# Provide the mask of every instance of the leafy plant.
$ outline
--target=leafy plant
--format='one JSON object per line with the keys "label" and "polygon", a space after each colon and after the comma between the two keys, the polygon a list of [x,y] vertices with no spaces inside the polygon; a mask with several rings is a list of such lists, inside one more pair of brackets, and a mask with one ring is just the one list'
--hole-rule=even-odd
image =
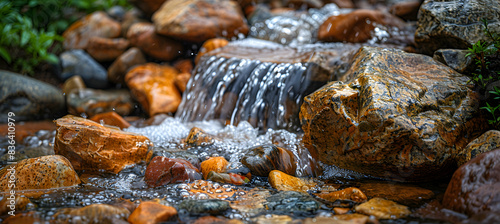
{"label": "leafy plant", "polygon": [[[500,80],[500,71],[492,71],[490,67],[493,57],[497,62],[500,51],[500,35],[497,33],[492,33],[488,27],[488,23],[486,19],[483,19],[484,33],[489,39],[489,41],[477,41],[468,51],[467,57],[472,57],[475,63],[476,68],[472,75],[471,81],[479,87],[480,92],[484,92],[493,82]],[[486,106],[480,108],[489,112],[492,118],[489,120],[489,124],[493,125],[498,128],[500,125],[500,89],[494,85],[494,91],[488,91],[492,96],[496,95],[492,100],[490,96],[486,101]]]}

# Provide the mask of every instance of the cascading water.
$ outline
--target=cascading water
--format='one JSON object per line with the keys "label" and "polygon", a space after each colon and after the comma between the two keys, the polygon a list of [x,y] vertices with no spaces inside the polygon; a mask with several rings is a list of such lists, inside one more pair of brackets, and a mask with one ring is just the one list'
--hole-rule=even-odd
{"label": "cascading water", "polygon": [[300,131],[298,114],[304,97],[329,81],[335,80],[347,63],[348,56],[356,49],[356,45],[342,45],[343,51],[339,51],[339,45],[332,44],[319,47],[312,45],[295,48],[287,47],[262,40],[246,39],[247,40],[233,42],[229,45],[202,58],[196,67],[192,78],[189,82],[176,116],[184,122],[216,119],[224,123],[235,125],[243,121],[247,121],[253,126],[262,130],[273,129],[286,129],[292,131]]}

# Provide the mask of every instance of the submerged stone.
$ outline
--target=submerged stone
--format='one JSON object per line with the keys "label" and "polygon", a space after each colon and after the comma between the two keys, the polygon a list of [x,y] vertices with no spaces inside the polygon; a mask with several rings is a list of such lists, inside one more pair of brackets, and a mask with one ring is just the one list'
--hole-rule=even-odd
{"label": "submerged stone", "polygon": [[292,191],[282,191],[269,197],[268,197],[266,202],[264,202],[264,205],[268,211],[272,213],[277,212],[284,212],[288,214],[290,213],[299,214],[312,214],[320,208],[320,203],[313,198],[309,195],[304,193]]}
{"label": "submerged stone", "polygon": [[407,206],[400,205],[392,201],[380,198],[373,198],[368,201],[355,207],[356,212],[357,212],[371,216],[374,216],[379,219],[396,219],[403,218],[411,214],[411,213]]}
{"label": "submerged stone", "polygon": [[149,149],[152,144],[147,137],[133,133],[121,131],[117,128],[104,127],[100,124],[90,120],[70,115],[64,117],[56,120],[57,129],[54,147],[55,153],[67,157],[71,162],[74,168],[79,171],[99,173],[103,172],[118,173],[126,167],[144,161],[148,161],[152,156],[152,151]]}
{"label": "submerged stone", "polygon": [[301,112],[305,144],[322,162],[377,177],[403,181],[428,181],[449,175],[456,167],[454,160],[457,154],[463,150],[466,144],[486,130],[487,123],[483,117],[479,116],[478,109],[479,95],[471,89],[468,83],[469,78],[454,71],[450,68],[436,62],[429,56],[405,53],[399,50],[368,47],[362,47],[355,56],[351,69],[343,79],[348,83],[333,82],[306,97]]}
{"label": "submerged stone", "polygon": [[345,189],[326,193],[319,193],[314,195],[318,196],[318,197],[329,201],[334,202],[337,200],[348,200],[360,203],[367,201],[367,197],[364,192],[363,192],[359,189],[354,187],[350,187]]}
{"label": "submerged stone", "polygon": [[366,183],[360,183],[359,189],[365,193],[367,197],[372,198],[377,197],[386,199],[394,201],[400,204],[413,207],[417,207],[434,198],[435,194],[431,190],[416,186],[398,183],[392,182],[370,182]]}

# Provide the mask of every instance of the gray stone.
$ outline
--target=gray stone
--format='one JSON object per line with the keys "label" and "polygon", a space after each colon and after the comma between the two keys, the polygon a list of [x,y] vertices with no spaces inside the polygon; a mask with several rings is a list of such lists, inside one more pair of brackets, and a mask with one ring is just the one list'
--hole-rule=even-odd
{"label": "gray stone", "polygon": [[200,214],[206,214],[217,215],[222,214],[222,213],[230,208],[229,203],[230,202],[222,200],[216,199],[210,199],[194,200],[188,199],[190,200],[185,200],[180,203],[179,208],[180,209],[184,209],[188,211],[189,213]]}
{"label": "gray stone", "polygon": [[455,49],[466,49],[479,40],[484,41],[488,39],[483,32],[484,28],[481,21],[483,19],[487,19],[489,24],[489,29],[493,32],[500,33],[500,1],[496,0],[426,0],[422,5],[419,12],[418,17],[417,29],[415,35],[415,41],[420,52],[431,56],[435,50],[448,48]]}
{"label": "gray stone", "polygon": [[267,198],[267,202],[264,202],[264,206],[267,207],[268,212],[277,213],[284,213],[288,214],[293,213],[296,215],[301,214],[312,214],[320,208],[320,203],[313,198],[309,195],[304,193],[292,191],[282,191]]}
{"label": "gray stone", "polygon": [[81,76],[85,83],[87,87],[94,88],[102,89],[108,87],[107,71],[104,67],[97,62],[89,55],[84,51],[80,49],[75,49],[64,52],[60,55],[60,59],[62,64],[63,71],[60,78],[65,80],[75,75]]}
{"label": "gray stone", "polygon": [[450,49],[440,49],[436,51],[435,50],[433,58],[438,61],[448,66],[456,71],[460,73],[465,74],[472,72],[475,68],[476,67],[471,57],[466,57],[466,56],[469,52],[468,50]]}
{"label": "gray stone", "polygon": [[12,112],[16,115],[11,117],[17,121],[33,119],[48,118],[56,118],[65,108],[65,103],[63,94],[61,90],[51,85],[35,79],[19,74],[6,71],[0,70],[0,123],[7,123],[8,113]]}

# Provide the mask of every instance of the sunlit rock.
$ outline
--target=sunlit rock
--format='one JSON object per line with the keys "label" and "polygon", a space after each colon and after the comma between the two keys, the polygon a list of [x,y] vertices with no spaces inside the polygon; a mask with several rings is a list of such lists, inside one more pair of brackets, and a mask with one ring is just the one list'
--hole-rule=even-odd
{"label": "sunlit rock", "polygon": [[420,8],[418,18],[417,29],[415,35],[415,40],[419,51],[425,54],[432,55],[435,50],[442,49],[466,49],[470,47],[479,40],[483,42],[490,39],[484,33],[484,28],[481,21],[483,19],[487,19],[489,24],[489,29],[494,33],[500,33],[500,14],[497,13],[500,11],[500,2],[496,0],[452,0],[438,1],[426,0]]}
{"label": "sunlit rock", "polygon": [[99,90],[87,88],[88,89],[77,89],[73,90],[66,95],[68,111],[71,114],[78,116],[93,116],[100,113],[111,112],[113,111],[123,116],[129,115],[134,108],[134,105],[132,97],[128,90]]}
{"label": "sunlit rock", "polygon": [[343,42],[343,41],[355,43],[364,42],[372,38],[372,33],[376,26],[377,25],[401,28],[404,26],[404,22],[400,19],[390,14],[375,10],[359,9],[349,13],[332,16],[322,23],[318,31],[318,39],[322,41],[339,42]]}
{"label": "sunlit rock", "polygon": [[134,66],[144,64],[147,62],[144,55],[139,48],[132,47],[122,54],[112,63],[108,69],[108,80],[114,83],[125,83],[124,78],[128,70]]}
{"label": "sunlit rock", "polygon": [[128,40],[124,38],[116,38],[110,39],[112,38],[95,37],[91,37],[89,40],[88,45],[86,49],[90,56],[91,56],[98,61],[103,62],[112,61],[122,54],[126,51],[130,44]]}
{"label": "sunlit rock", "polygon": [[129,29],[126,35],[131,45],[140,49],[146,54],[157,59],[167,61],[172,60],[181,55],[183,48],[182,44],[177,41],[165,36],[158,35],[155,31],[154,25],[150,23],[146,22],[140,22],[132,25]]}
{"label": "sunlit rock", "polygon": [[280,191],[295,191],[307,193],[308,190],[310,190],[316,186],[316,183],[313,182],[309,180],[307,180],[289,175],[278,170],[274,170],[269,173],[269,175],[268,179],[271,186],[276,189]]}
{"label": "sunlit rock", "polygon": [[326,193],[319,193],[314,195],[318,196],[318,197],[329,201],[334,202],[337,200],[348,200],[360,203],[364,202],[368,199],[364,192],[357,188],[353,187],[350,187],[345,189]]}
{"label": "sunlit rock", "polygon": [[223,47],[211,51],[201,58],[194,70],[193,74],[183,95],[183,100],[176,115],[184,121],[193,121],[217,119],[223,123],[237,125],[241,122],[247,121],[253,126],[265,130],[270,128],[296,131],[300,130],[298,113],[304,96],[319,88],[329,81],[338,79],[346,70],[349,59],[360,46],[345,44],[339,44],[309,45],[296,48],[288,47],[267,41],[247,38],[241,41],[234,41]]}
{"label": "sunlit rock", "polygon": [[365,193],[367,197],[371,198],[378,197],[394,201],[400,204],[413,207],[417,207],[434,198],[434,194],[431,190],[416,186],[398,183],[392,182],[368,182],[366,183],[360,183],[359,189]]}
{"label": "sunlit rock", "polygon": [[170,0],[164,4],[152,17],[157,33],[185,41],[197,42],[199,43],[212,38],[221,37],[230,39],[239,35],[246,35],[248,32],[248,26],[239,6],[235,1],[221,0]]}
{"label": "sunlit rock", "polygon": [[463,150],[467,143],[486,130],[487,122],[478,112],[479,95],[471,89],[468,83],[469,78],[456,72],[427,56],[407,53],[398,50],[367,47],[363,47],[355,56],[352,67],[345,76],[346,83],[333,82],[306,97],[301,109],[302,127],[305,133],[304,142],[313,153],[318,155],[318,159],[324,163],[378,177],[402,181],[428,181],[449,175],[456,167],[454,162],[455,156]]}
{"label": "sunlit rock", "polygon": [[411,213],[408,207],[399,204],[392,201],[380,198],[373,198],[368,201],[355,207],[356,212],[357,212],[371,216],[374,216],[379,219],[397,219],[406,217],[411,214]]}
{"label": "sunlit rock", "polygon": [[161,156],[155,156],[148,165],[146,169],[144,180],[150,187],[157,187],[172,183],[177,183],[181,182],[197,180],[201,179],[201,176],[197,168],[192,165],[189,161],[182,159],[173,158],[169,158]]}
{"label": "sunlit rock", "polygon": [[222,38],[213,38],[205,41],[199,51],[195,59],[195,63],[197,64],[200,58],[208,52],[209,52],[218,48],[224,47],[225,46],[229,43],[226,39]]}
{"label": "sunlit rock", "polygon": [[125,119],[115,112],[113,111],[109,111],[111,112],[100,113],[93,116],[89,118],[91,120],[98,123],[103,124],[119,127],[120,129],[124,129],[130,127],[130,123],[125,120]]}
{"label": "sunlit rock", "polygon": [[472,141],[466,146],[464,150],[461,151],[459,155],[457,155],[457,162],[458,166],[461,166],[469,161],[483,153],[496,149],[500,147],[500,131],[496,130],[489,130],[477,138]]}
{"label": "sunlit rock", "polygon": [[106,204],[94,204],[80,208],[65,208],[61,209],[54,215],[54,219],[61,222],[68,223],[84,223],[89,224],[112,223],[116,223],[120,221],[125,221],[130,214],[130,212],[128,209],[114,206]]}
{"label": "sunlit rock", "polygon": [[203,174],[203,178],[206,179],[207,179],[208,174],[212,171],[219,173],[225,172],[228,164],[228,161],[223,157],[219,157],[211,157],[201,163],[201,171]]}
{"label": "sunlit rock", "polygon": [[273,145],[264,145],[262,146],[258,146],[250,149],[248,154],[242,158],[241,162],[251,170],[252,175],[267,177],[272,170],[278,170],[290,175],[295,175],[296,169],[296,164],[295,159],[293,153],[289,150]]}
{"label": "sunlit rock", "polygon": [[121,131],[117,128],[104,127],[100,124],[90,120],[69,115],[56,120],[57,129],[54,146],[54,150],[56,154],[62,155],[69,159],[75,170],[96,173],[107,172],[116,174],[126,167],[144,161],[148,161],[152,156],[152,152],[149,147],[152,145],[147,137],[133,133]]}
{"label": "sunlit rock", "polygon": [[174,207],[168,206],[163,205],[156,202],[150,201],[146,201],[140,203],[138,207],[131,213],[127,220],[130,224],[154,224],[168,221],[174,219],[177,215],[177,211]]}
{"label": "sunlit rock", "polygon": [[[35,189],[48,189],[75,186],[80,184],[80,180],[69,160],[59,155],[50,155],[34,158],[26,159],[19,162],[15,165],[6,167],[0,171],[0,190],[3,192],[10,192],[10,190],[17,191]],[[9,185],[9,180],[15,180],[14,186],[11,181]]]}
{"label": "sunlit rock", "polygon": [[181,101],[181,94],[174,84],[178,70],[170,66],[151,63],[148,63],[143,65],[137,66],[130,70],[125,77],[125,81],[130,89],[135,98],[139,101],[146,112],[151,116],[161,113],[175,113]]}
{"label": "sunlit rock", "polygon": [[228,201],[217,199],[204,199],[198,200],[186,199],[188,200],[183,200],[179,205],[179,209],[183,209],[187,210],[190,214],[204,214],[219,215],[230,208],[229,203]]}
{"label": "sunlit rock", "polygon": [[2,105],[0,108],[0,117],[3,123],[8,123],[9,113],[11,111],[14,115],[11,114],[10,118],[17,122],[23,120],[37,119],[49,117],[51,118],[64,111],[65,104],[64,97],[60,89],[56,87],[41,81],[20,74],[14,73],[8,71],[0,70],[0,104]]}
{"label": "sunlit rock", "polygon": [[91,37],[115,38],[119,36],[121,31],[121,24],[111,18],[104,12],[100,11],[97,11],[84,17],[72,24],[63,34],[64,40],[63,45],[66,50],[73,49],[87,49],[89,41]]}
{"label": "sunlit rock", "polygon": [[453,176],[444,195],[442,203],[445,207],[471,216],[477,214],[488,211],[492,211],[498,214],[500,210],[500,149],[495,149],[495,150],[483,153],[461,166],[453,175]]}

